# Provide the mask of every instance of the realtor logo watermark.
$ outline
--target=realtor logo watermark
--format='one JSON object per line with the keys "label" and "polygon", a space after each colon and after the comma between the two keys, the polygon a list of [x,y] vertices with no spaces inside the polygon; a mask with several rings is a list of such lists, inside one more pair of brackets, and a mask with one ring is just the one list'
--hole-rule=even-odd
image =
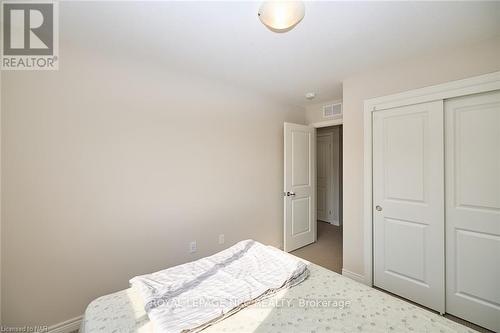
{"label": "realtor logo watermark", "polygon": [[59,61],[58,18],[58,3],[55,1],[1,1],[1,8],[2,27],[1,58],[1,64],[0,68],[3,70],[57,70]]}

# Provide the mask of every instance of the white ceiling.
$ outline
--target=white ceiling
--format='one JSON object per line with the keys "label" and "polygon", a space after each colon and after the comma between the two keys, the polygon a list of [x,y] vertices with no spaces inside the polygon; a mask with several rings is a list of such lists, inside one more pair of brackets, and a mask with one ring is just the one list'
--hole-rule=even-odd
{"label": "white ceiling", "polygon": [[307,2],[305,19],[290,32],[281,34],[270,32],[257,18],[258,2],[60,2],[60,32],[61,42],[88,48],[92,52],[111,52],[120,56],[133,56],[158,65],[160,69],[187,72],[230,83],[299,105],[308,105],[303,95],[311,90],[317,93],[314,103],[341,97],[341,83],[345,78],[368,69],[435,50],[471,43],[500,35],[500,2]]}

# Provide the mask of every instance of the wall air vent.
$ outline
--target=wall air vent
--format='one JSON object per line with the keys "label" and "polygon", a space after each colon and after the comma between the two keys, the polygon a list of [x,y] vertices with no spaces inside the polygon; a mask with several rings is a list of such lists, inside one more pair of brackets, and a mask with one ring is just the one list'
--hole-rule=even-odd
{"label": "wall air vent", "polygon": [[323,108],[323,116],[324,118],[341,117],[342,115],[342,103],[335,103],[337,104],[332,104],[324,105]]}

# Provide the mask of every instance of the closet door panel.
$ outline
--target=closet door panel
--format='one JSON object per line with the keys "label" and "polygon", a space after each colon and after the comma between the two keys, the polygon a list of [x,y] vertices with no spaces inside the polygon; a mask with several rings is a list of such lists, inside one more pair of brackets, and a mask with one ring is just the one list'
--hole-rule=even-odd
{"label": "closet door panel", "polygon": [[438,101],[373,112],[373,170],[374,226],[374,285],[443,313],[445,296],[444,285],[444,203],[443,101]]}
{"label": "closet door panel", "polygon": [[465,319],[495,331],[500,331],[500,91],[452,99],[445,102],[446,138],[446,312]]}

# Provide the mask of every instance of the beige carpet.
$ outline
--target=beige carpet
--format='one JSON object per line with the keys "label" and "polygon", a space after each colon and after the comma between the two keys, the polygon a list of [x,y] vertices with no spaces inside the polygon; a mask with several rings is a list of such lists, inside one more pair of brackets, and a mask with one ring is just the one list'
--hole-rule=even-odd
{"label": "beige carpet", "polygon": [[296,250],[291,253],[297,256],[341,274],[342,266],[342,227],[338,227],[322,221],[318,221],[317,236],[317,242]]}

